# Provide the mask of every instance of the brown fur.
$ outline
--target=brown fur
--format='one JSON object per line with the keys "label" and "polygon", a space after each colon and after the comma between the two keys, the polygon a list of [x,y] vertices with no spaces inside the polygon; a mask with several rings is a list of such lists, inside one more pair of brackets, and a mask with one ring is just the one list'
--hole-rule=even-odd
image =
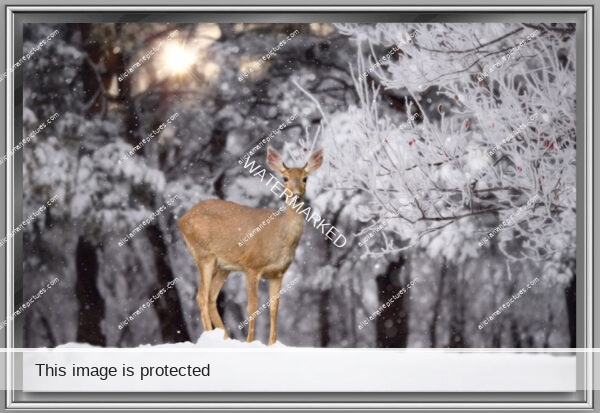
{"label": "brown fur", "polygon": [[[206,200],[197,204],[179,220],[179,227],[185,242],[200,272],[200,281],[197,298],[201,313],[202,324],[205,332],[215,327],[225,329],[216,306],[216,300],[221,289],[231,271],[242,271],[246,273],[246,279],[248,299],[248,317],[258,310],[258,283],[261,277],[269,279],[270,287],[270,297],[278,295],[284,274],[293,261],[296,249],[303,232],[304,217],[288,206],[284,212],[274,218],[243,245],[238,245],[239,240],[251,232],[276,211],[266,209],[253,208],[222,200]],[[323,159],[322,150],[315,151],[304,168],[287,168],[278,152],[269,147],[267,151],[267,164],[284,178],[284,200],[291,199],[291,194],[297,195],[301,203],[306,189],[305,178],[321,166]],[[278,296],[270,306],[271,323],[269,345],[276,342],[276,323],[279,300]],[[254,341],[255,318],[249,321],[247,342]]]}

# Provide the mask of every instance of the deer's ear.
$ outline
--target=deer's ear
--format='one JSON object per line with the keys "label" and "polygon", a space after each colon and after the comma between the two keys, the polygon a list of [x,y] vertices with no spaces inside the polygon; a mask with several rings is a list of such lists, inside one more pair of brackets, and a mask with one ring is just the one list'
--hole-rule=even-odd
{"label": "deer's ear", "polygon": [[275,171],[280,173],[284,172],[287,168],[285,165],[279,152],[269,146],[267,149],[267,163],[269,167]]}
{"label": "deer's ear", "polygon": [[308,174],[312,173],[318,169],[322,165],[323,161],[323,149],[321,148],[312,153],[307,163],[304,168],[305,172],[309,173]]}

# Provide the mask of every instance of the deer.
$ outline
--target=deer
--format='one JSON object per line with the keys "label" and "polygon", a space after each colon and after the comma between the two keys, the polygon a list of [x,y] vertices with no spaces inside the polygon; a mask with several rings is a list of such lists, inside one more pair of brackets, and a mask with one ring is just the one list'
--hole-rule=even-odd
{"label": "deer", "polygon": [[[275,212],[269,209],[249,207],[225,200],[212,199],[201,201],[179,219],[178,224],[185,243],[200,273],[200,279],[196,299],[200,309],[202,326],[205,332],[212,330],[213,326],[224,330],[224,339],[229,338],[217,308],[217,297],[231,271],[243,271],[246,276],[247,310],[249,319],[258,309],[258,286],[261,278],[269,280],[269,295],[275,299],[270,306],[270,331],[268,345],[275,344],[277,335],[277,318],[279,303],[279,295],[284,274],[292,263],[303,232],[304,216],[297,210],[287,207],[243,245],[238,244],[238,240],[255,229]],[[319,149],[313,152],[304,166],[297,168],[290,168],[286,166],[280,154],[268,145],[266,161],[269,167],[283,178],[286,197],[289,192],[291,197],[303,202],[308,176],[316,171],[323,163],[323,150]],[[247,342],[253,342],[256,318],[252,317],[248,327]]]}

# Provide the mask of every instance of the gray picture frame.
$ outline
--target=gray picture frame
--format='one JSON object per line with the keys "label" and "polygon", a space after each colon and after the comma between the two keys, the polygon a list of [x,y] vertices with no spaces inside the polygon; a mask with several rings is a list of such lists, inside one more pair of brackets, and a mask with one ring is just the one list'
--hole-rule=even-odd
{"label": "gray picture frame", "polygon": [[[277,1],[207,1],[198,6],[192,1],[174,0],[167,6],[159,0],[136,1],[132,0],[106,1],[99,5],[84,5],[77,1],[48,0],[42,5],[36,1],[2,1],[4,17],[3,40],[0,44],[0,63],[4,68],[21,57],[16,51],[22,47],[22,23],[27,22],[107,22],[126,14],[134,21],[236,21],[243,18],[245,22],[342,21],[412,21],[426,18],[435,21],[480,21],[577,22],[577,117],[578,121],[577,140],[583,143],[577,146],[577,209],[577,259],[580,269],[577,273],[577,345],[578,391],[572,394],[496,394],[491,402],[488,394],[438,394],[338,393],[323,394],[245,393],[201,394],[79,393],[24,393],[14,385],[20,378],[19,370],[22,362],[22,318],[0,331],[4,352],[0,370],[3,387],[1,405],[3,409],[25,411],[48,409],[83,411],[92,409],[97,410],[126,411],[136,409],[160,411],[185,410],[221,411],[226,410],[343,410],[364,411],[389,410],[430,412],[444,410],[470,410],[474,411],[511,410],[516,411],[547,410],[596,411],[593,401],[597,391],[593,386],[594,365],[593,358],[599,317],[592,298],[600,296],[599,285],[593,283],[593,257],[600,253],[592,241],[599,230],[599,220],[594,221],[593,207],[600,180],[599,172],[593,169],[593,156],[600,157],[599,148],[593,146],[593,118],[600,118],[600,114],[593,104],[600,91],[592,76],[598,71],[594,64],[599,52],[598,31],[593,31],[599,20],[593,0],[581,0],[577,6],[565,6],[554,0],[509,1],[487,0],[480,2],[462,0],[444,3],[416,1],[409,6],[399,5],[394,1],[378,1],[374,4],[358,1],[309,1],[300,5]],[[3,200],[0,204],[0,214],[7,219],[0,221],[0,232],[6,233],[22,220],[22,151],[7,159],[5,168],[0,169]],[[0,307],[0,319],[4,319],[22,304],[23,291],[22,268],[22,239],[18,236],[8,242],[4,254],[0,254],[0,264],[6,271],[6,283],[0,283],[0,297],[7,298]],[[6,152],[22,139],[22,75],[17,71],[0,85],[6,99],[0,99],[0,109],[5,115],[0,120],[7,137],[2,150]]]}

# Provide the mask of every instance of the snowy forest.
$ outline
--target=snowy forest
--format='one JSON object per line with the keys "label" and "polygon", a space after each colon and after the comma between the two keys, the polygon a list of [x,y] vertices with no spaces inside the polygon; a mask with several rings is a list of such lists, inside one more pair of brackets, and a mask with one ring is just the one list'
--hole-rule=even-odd
{"label": "snowy forest", "polygon": [[[23,56],[56,31],[19,69],[23,74],[23,137],[34,136],[23,145],[23,217],[27,217],[57,196],[15,239],[23,244],[24,303],[55,278],[59,281],[24,312],[23,347],[53,347],[74,341],[106,347],[197,341],[203,331],[197,299],[199,273],[178,228],[178,220],[199,201],[216,198],[275,211],[285,203],[245,166],[247,158],[266,168],[267,145],[280,152],[287,166],[301,167],[315,150],[323,147],[323,165],[306,182],[306,201],[348,240],[339,247],[307,221],[292,264],[285,274],[278,318],[278,342],[297,347],[575,347],[576,295],[576,248],[575,25],[482,23],[281,23],[125,23],[24,25]],[[216,302],[230,338],[246,340],[246,286],[243,272],[231,273]],[[269,310],[257,316],[256,339],[266,344],[269,332]],[[269,301],[268,282],[259,284],[259,304]],[[159,297],[142,311],[138,311],[151,297]],[[137,311],[139,315],[125,325],[121,322]]]}

